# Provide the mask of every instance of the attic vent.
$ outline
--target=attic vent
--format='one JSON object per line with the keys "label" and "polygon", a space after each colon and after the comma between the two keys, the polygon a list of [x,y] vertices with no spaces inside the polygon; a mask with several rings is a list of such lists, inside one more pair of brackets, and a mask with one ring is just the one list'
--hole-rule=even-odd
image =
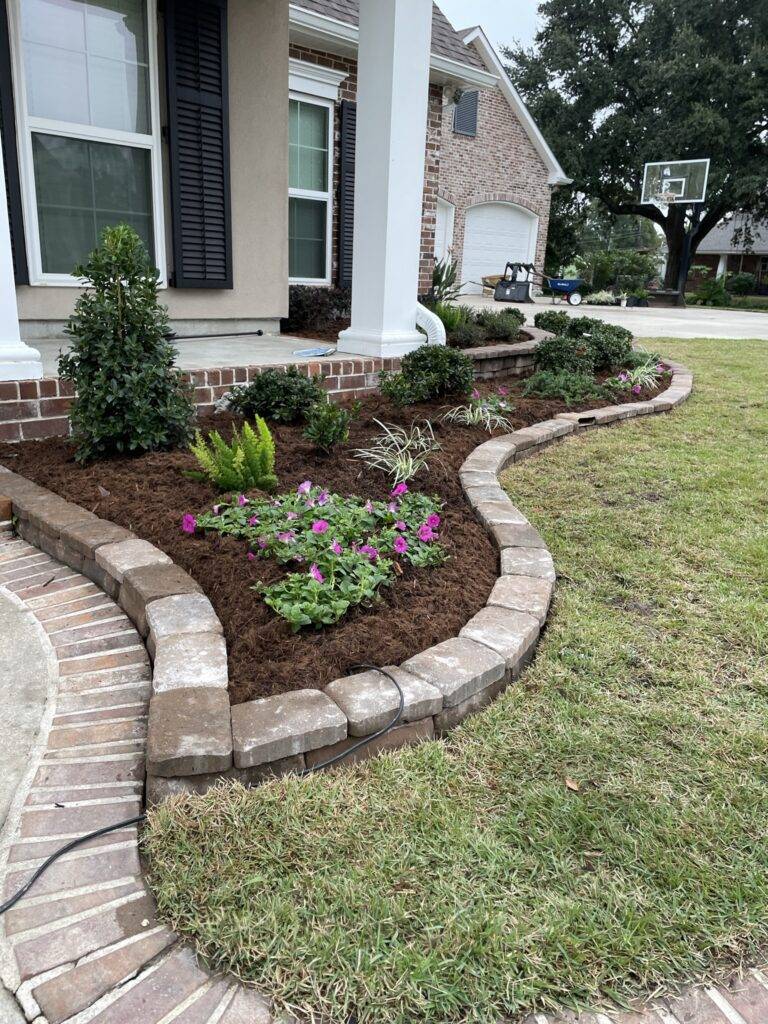
{"label": "attic vent", "polygon": [[454,124],[453,129],[455,133],[471,137],[475,137],[477,133],[478,103],[479,91],[469,91],[463,93],[454,110]]}

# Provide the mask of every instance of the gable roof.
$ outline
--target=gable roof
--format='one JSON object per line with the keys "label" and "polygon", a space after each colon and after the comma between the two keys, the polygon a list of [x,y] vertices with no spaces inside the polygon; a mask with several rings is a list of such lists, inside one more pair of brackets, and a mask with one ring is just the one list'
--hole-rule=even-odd
{"label": "gable roof", "polygon": [[481,58],[485,66],[498,76],[498,86],[521,124],[548,171],[548,183],[552,185],[566,185],[572,182],[566,175],[510,78],[494,47],[481,27],[476,26],[458,33],[467,47],[473,49]]}
{"label": "gable roof", "polygon": [[[736,214],[729,220],[722,221],[706,235],[697,248],[697,254],[738,254],[746,252],[763,255],[768,253],[768,224],[757,223],[742,215]],[[733,233],[735,229],[744,227],[749,222],[753,241],[748,250],[743,240],[736,245],[733,241]]]}
{"label": "gable roof", "polygon": [[[437,5],[433,3],[432,42],[432,53],[436,55],[479,70],[484,70],[483,63],[475,51],[466,45],[459,34],[455,31]],[[359,0],[294,0],[294,6],[334,20],[356,26],[359,22]]]}

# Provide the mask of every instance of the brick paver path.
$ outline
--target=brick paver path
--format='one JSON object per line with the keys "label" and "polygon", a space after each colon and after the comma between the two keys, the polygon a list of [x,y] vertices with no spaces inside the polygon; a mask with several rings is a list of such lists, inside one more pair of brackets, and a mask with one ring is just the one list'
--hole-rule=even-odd
{"label": "brick paver path", "polygon": [[[46,873],[26,898],[0,919],[0,965],[7,988],[16,995],[20,1019],[45,1024],[275,1024],[264,999],[232,979],[211,975],[156,917],[154,904],[142,877],[135,826],[107,835],[67,854]],[[14,594],[35,616],[58,662],[58,693],[38,753],[7,820],[0,849],[4,899],[11,895],[48,855],[71,838],[138,814],[142,807],[147,704],[152,670],[141,638],[120,608],[89,580],[12,535],[8,524],[0,524],[0,587]],[[658,1001],[638,1013],[529,1016],[530,1024],[768,1024],[768,977],[756,970],[726,986],[693,989]]]}

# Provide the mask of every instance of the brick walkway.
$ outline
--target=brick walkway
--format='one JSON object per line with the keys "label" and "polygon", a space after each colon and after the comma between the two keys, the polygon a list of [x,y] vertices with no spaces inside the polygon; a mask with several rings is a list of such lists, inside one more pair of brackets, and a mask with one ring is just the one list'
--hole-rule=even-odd
{"label": "brick walkway", "polygon": [[[235,981],[208,973],[166,927],[159,923],[141,872],[135,826],[98,839],[66,855],[47,872],[26,898],[0,920],[0,969],[19,1009],[7,1010],[0,998],[0,1024],[16,1019],[45,1024],[275,1024],[264,999]],[[11,535],[8,524],[0,524],[0,588],[15,595],[34,615],[58,664],[58,694],[34,763],[10,813],[0,847],[4,900],[24,882],[41,861],[70,838],[138,814],[142,808],[146,714],[151,682],[151,666],[140,637],[120,608],[88,579]],[[529,1024],[768,1024],[768,976],[755,971],[725,987],[698,988],[654,1002],[650,1008],[632,1014],[532,1015]]]}

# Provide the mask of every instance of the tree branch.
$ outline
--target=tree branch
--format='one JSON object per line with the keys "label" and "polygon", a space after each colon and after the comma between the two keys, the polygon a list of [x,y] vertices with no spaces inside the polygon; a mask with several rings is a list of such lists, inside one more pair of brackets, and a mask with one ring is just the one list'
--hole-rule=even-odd
{"label": "tree branch", "polygon": [[645,217],[652,220],[664,229],[667,219],[658,208],[650,204],[623,202],[617,203],[599,194],[597,197],[608,209],[610,213],[617,216],[622,215],[633,215]]}

